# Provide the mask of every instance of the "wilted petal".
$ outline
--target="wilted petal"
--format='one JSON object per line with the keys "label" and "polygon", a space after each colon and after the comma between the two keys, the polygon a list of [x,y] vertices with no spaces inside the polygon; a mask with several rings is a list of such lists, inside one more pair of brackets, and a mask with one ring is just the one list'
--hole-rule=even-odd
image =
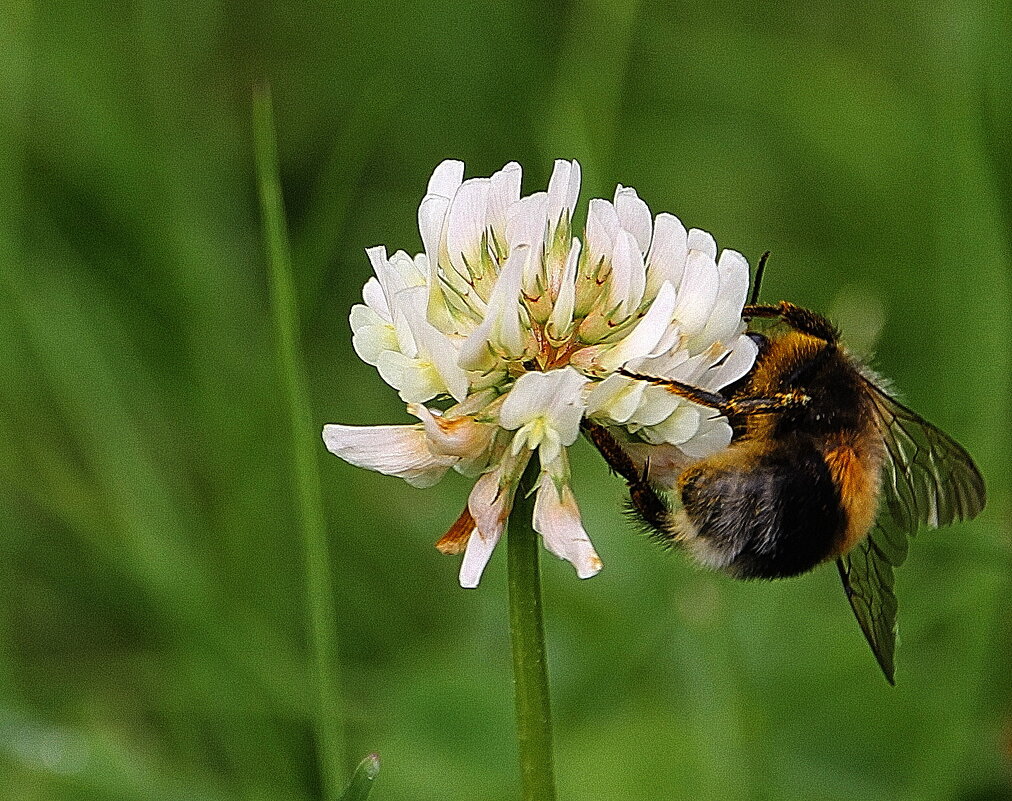
{"label": "wilted petal", "polygon": [[463,512],[442,537],[436,541],[435,546],[442,554],[454,555],[463,553],[471,536],[477,530],[468,507],[465,506]]}
{"label": "wilted petal", "polygon": [[328,423],[323,430],[323,438],[328,450],[353,465],[403,479],[413,486],[423,488],[435,485],[458,459],[434,454],[428,446],[426,434],[422,425],[366,426],[350,426]]}
{"label": "wilted petal", "polygon": [[496,430],[496,425],[489,423],[478,423],[468,416],[450,418],[435,410],[431,410],[421,404],[408,404],[408,412],[421,420],[424,425],[430,448],[437,453],[469,459],[477,458],[489,445]]}
{"label": "wilted petal", "polygon": [[555,555],[570,562],[576,569],[579,578],[584,579],[597,575],[603,565],[583,527],[580,513],[571,489],[565,482],[558,485],[546,471],[541,478],[534,506],[533,521],[535,530],[541,534],[546,548]]}
{"label": "wilted petal", "polygon": [[459,579],[462,587],[469,588],[476,587],[496,545],[502,534],[511,509],[517,485],[530,457],[529,451],[515,457],[507,456],[496,469],[481,476],[473,487],[468,499],[468,508],[475,523],[476,530],[470,538],[461,567]]}

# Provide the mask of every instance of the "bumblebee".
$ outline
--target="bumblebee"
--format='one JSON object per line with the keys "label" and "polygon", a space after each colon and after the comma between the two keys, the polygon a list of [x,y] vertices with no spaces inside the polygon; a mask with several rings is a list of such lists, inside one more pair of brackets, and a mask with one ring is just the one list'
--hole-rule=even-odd
{"label": "bumblebee", "polygon": [[984,481],[965,448],[888,394],[880,378],[845,350],[836,328],[823,316],[785,301],[774,305],[756,305],[757,286],[742,318],[780,320],[783,330],[767,335],[751,331],[759,350],[753,369],[721,394],[633,371],[622,371],[627,377],[648,382],[728,417],[734,433],[727,449],[682,468],[674,487],[675,503],[650,476],[649,459],[638,465],[629,449],[598,424],[586,422],[586,433],[611,466],[629,485],[631,509],[656,539],[687,549],[701,564],[741,579],[772,579],[796,576],[834,559],[848,599],[859,624],[889,683],[894,683],[895,626],[897,603],[893,590],[893,570],[906,559],[908,540],[921,525],[933,528],[976,517],[986,502]]}

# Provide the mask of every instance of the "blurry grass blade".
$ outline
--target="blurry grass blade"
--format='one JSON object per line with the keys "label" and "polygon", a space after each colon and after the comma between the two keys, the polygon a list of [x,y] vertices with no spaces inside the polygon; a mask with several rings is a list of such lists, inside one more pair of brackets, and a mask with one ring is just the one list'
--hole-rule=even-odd
{"label": "blurry grass blade", "polygon": [[305,205],[306,211],[301,227],[293,232],[293,248],[295,259],[300,266],[300,290],[298,297],[306,319],[312,319],[313,311],[319,308],[326,269],[335,257],[340,239],[336,234],[344,226],[351,201],[356,195],[359,183],[371,165],[374,151],[382,142],[369,134],[387,126],[402,99],[403,87],[388,71],[381,71],[368,77],[351,107],[351,115],[341,121],[338,135],[322,165]]}
{"label": "blurry grass blade", "polygon": [[265,243],[269,254],[271,299],[275,319],[279,367],[291,423],[293,455],[293,482],[304,541],[310,642],[314,660],[317,690],[316,731],[324,799],[336,799],[343,772],[343,727],[338,682],[337,642],[333,626],[334,602],[330,574],[330,564],[316,454],[319,440],[310,415],[305,373],[299,352],[299,326],[292,275],[291,258],[282,200],[270,91],[263,87],[254,93],[253,106],[255,148]]}
{"label": "blurry grass blade", "polygon": [[374,753],[369,755],[359,763],[346,790],[339,801],[364,801],[368,798],[373,782],[377,778],[380,768],[379,755]]}

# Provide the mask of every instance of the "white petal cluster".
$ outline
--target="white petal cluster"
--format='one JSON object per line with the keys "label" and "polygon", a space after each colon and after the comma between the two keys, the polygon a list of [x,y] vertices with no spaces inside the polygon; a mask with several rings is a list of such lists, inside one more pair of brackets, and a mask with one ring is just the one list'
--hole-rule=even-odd
{"label": "white petal cluster", "polygon": [[612,200],[591,199],[583,239],[573,236],[573,218],[580,187],[580,164],[557,160],[547,191],[521,196],[521,167],[512,162],[490,177],[463,180],[464,164],[446,160],[435,169],[417,214],[424,252],[414,256],[377,247],[366,250],[374,271],[351,315],[354,348],[400,395],[418,424],[370,427],[326,425],[323,436],[329,450],[353,464],[400,477],[417,487],[433,486],[451,468],[477,479],[462,518],[465,549],[459,580],[464,587],[476,586],[504,527],[519,480],[536,450],[541,472],[532,522],[550,551],[573,564],[582,579],[598,573],[602,564],[584,529],[572,490],[566,449],[577,439],[583,417],[609,427],[633,448],[656,449],[669,466],[713,453],[728,445],[732,432],[725,418],[656,386],[619,374],[619,368],[671,379],[716,392],[744,375],[755,361],[756,346],[743,332],[741,314],[749,282],[748,263],[739,252],[718,249],[712,236],[662,212],[655,217],[633,188],[618,186]]}

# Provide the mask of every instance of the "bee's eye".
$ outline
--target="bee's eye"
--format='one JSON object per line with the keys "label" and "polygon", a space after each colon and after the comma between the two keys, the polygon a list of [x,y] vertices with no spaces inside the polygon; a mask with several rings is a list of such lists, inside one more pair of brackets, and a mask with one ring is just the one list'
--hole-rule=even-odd
{"label": "bee's eye", "polygon": [[769,341],[767,337],[760,333],[756,332],[747,332],[746,336],[748,336],[757,346],[760,357],[768,349]]}

